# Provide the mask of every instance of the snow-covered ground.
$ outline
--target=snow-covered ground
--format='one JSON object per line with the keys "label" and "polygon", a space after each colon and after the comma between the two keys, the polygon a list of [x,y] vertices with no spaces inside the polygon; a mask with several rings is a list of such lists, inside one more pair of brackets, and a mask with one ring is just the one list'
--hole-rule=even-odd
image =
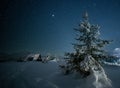
{"label": "snow-covered ground", "polygon": [[[40,62],[33,61],[29,62],[10,62],[0,63],[0,88],[94,88],[93,83],[94,79],[92,78],[89,79],[89,77],[86,79],[79,79],[79,75],[71,75],[73,74],[67,75],[63,75],[60,70],[57,63],[55,62],[42,63]],[[118,66],[110,66],[106,65],[104,66],[106,73],[111,80],[112,82],[113,88],[120,88],[120,71],[120,67]]]}
{"label": "snow-covered ground", "polygon": [[115,58],[112,60],[108,61],[104,61],[103,63],[108,65],[119,66],[120,66],[120,48],[115,48],[112,53],[112,55],[116,57],[117,58]]}

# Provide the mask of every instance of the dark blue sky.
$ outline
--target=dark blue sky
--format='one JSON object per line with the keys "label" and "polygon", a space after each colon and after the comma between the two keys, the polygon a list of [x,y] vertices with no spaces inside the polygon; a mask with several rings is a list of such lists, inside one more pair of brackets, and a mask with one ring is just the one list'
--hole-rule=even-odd
{"label": "dark blue sky", "polygon": [[100,30],[102,38],[107,39],[113,40],[115,41],[106,48],[110,51],[117,47],[120,47],[120,0],[1,0],[0,3],[0,52],[9,52],[30,51],[35,52],[50,53],[54,53],[58,55],[60,55],[64,53],[64,52],[71,51],[73,50],[73,46],[70,44],[75,42],[74,40],[75,36],[75,32],[73,29],[74,27],[78,27],[78,25],[82,19],[82,17],[83,13],[87,10],[89,14],[90,22],[93,24],[98,24],[101,26],[101,30]]}

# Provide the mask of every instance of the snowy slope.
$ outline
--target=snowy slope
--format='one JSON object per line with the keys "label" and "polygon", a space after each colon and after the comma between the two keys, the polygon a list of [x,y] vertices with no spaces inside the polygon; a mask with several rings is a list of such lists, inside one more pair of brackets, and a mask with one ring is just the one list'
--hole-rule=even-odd
{"label": "snowy slope", "polygon": [[115,66],[120,66],[120,48],[115,48],[112,53],[112,55],[116,57],[117,58],[113,58],[113,60],[108,61],[104,61],[104,64]]}
{"label": "snowy slope", "polygon": [[[66,76],[62,74],[61,73],[58,67],[58,64],[55,62],[44,63],[36,62],[32,61],[34,62],[12,62],[0,63],[0,88],[94,88],[93,84],[94,78],[89,78],[89,77],[86,79],[79,79],[79,75],[68,75]],[[109,66],[105,66],[106,74],[107,72],[108,76],[112,81],[112,83],[114,88],[120,88],[120,84],[119,83],[120,77],[119,72],[120,74],[120,69],[119,67]]]}

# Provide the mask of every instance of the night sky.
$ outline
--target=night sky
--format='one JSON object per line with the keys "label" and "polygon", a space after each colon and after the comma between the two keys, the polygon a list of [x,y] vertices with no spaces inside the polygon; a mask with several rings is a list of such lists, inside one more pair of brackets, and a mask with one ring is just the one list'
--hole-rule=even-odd
{"label": "night sky", "polygon": [[10,52],[8,53],[16,52],[27,51],[45,53],[50,53],[54,54],[61,55],[65,52],[72,51],[74,47],[70,44],[75,42],[74,37],[75,39],[75,31],[72,29],[78,27],[78,25],[82,19],[82,17],[85,11],[87,11],[89,15],[90,22],[93,24],[97,24],[101,26],[101,37],[105,39],[114,40],[106,49],[111,52],[114,48],[118,47],[119,49],[120,45],[120,0],[0,0],[0,52]]}

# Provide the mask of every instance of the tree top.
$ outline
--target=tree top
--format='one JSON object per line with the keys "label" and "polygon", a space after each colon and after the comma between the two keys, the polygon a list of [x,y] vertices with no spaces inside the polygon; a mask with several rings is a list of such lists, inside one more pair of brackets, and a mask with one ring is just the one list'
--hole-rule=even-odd
{"label": "tree top", "polygon": [[85,21],[88,21],[89,16],[88,18],[88,12],[86,11],[83,15],[83,19],[85,19]]}

